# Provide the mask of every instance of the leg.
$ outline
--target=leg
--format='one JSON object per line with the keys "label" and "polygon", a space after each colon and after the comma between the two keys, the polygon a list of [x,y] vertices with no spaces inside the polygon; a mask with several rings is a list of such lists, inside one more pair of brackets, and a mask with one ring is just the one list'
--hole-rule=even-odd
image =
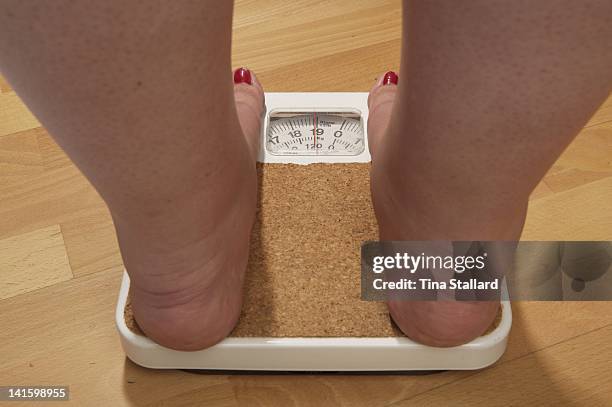
{"label": "leg", "polygon": [[[372,193],[382,239],[412,240],[515,240],[519,238],[525,218],[529,194],[561,153],[608,95],[612,85],[612,60],[608,39],[612,37],[612,2],[596,0],[576,2],[563,0],[519,1],[512,2],[481,0],[466,2],[443,0],[423,2],[404,0],[403,45],[399,86],[376,84],[370,96],[371,113],[369,127],[373,152]],[[494,318],[498,305],[490,303],[439,303],[397,302],[389,304],[391,315],[408,336],[430,345],[451,346],[468,341],[481,334]]]}
{"label": "leg", "polygon": [[114,220],[124,261],[132,282],[132,299],[136,320],[148,336],[163,345],[178,349],[198,349],[214,344],[228,334],[238,319],[241,303],[241,287],[247,259],[250,229],[254,218],[256,195],[256,173],[253,153],[256,149],[264,95],[258,83],[232,85],[230,61],[232,2],[198,1],[65,1],[8,0],[0,5],[0,68],[24,101],[87,177],[107,203]]}

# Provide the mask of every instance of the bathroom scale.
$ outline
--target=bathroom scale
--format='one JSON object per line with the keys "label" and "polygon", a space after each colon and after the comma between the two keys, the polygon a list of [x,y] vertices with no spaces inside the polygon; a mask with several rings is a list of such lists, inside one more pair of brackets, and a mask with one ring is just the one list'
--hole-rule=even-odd
{"label": "bathroom scale", "polygon": [[[116,322],[123,348],[129,359],[141,366],[162,369],[194,369],[238,371],[375,372],[479,369],[493,364],[505,351],[512,320],[510,301],[502,301],[496,323],[485,334],[464,345],[447,348],[430,347],[415,342],[402,335],[386,332],[379,336],[370,332],[366,335],[341,335],[325,336],[301,331],[299,336],[275,336],[271,335],[247,336],[230,336],[212,347],[198,351],[178,351],[160,346],[130,326],[126,320],[126,308],[129,302],[129,276],[124,272],[116,310]],[[333,181],[336,167],[342,169],[342,164],[367,166],[370,161],[367,138],[368,93],[335,92],[331,93],[265,93],[266,110],[262,125],[262,139],[258,162],[271,166],[278,164],[278,188],[282,191],[284,171],[296,166],[319,166],[316,179],[300,181],[299,186],[310,185],[316,189],[319,182]],[[332,280],[346,280],[347,271],[353,272],[349,280],[358,285],[359,271],[343,269],[340,265],[333,270]],[[337,181],[338,193],[348,195],[355,188],[348,178]],[[283,259],[288,274],[293,267],[292,260],[296,253],[276,254],[277,258]],[[309,210],[316,210],[318,204],[310,202],[302,217],[308,218]],[[325,307],[332,310],[343,305],[333,300]],[[298,294],[284,296],[284,301],[299,301]],[[325,236],[320,236],[318,244],[326,245]],[[332,227],[338,219],[329,219],[328,227]],[[362,242],[357,240],[354,246],[357,253]],[[286,195],[280,194],[273,201],[282,201]],[[309,268],[300,272],[308,275]],[[357,310],[353,318],[360,318]],[[340,203],[345,197],[336,197]],[[325,168],[320,164],[333,164]],[[328,208],[323,201],[321,207]]]}

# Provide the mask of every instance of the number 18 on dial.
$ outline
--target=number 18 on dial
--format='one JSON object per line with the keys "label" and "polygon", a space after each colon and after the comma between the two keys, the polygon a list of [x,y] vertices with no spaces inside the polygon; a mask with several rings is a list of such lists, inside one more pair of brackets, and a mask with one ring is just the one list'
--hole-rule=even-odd
{"label": "number 18 on dial", "polygon": [[278,109],[270,112],[266,138],[266,149],[273,155],[357,155],[363,152],[365,147],[363,125],[360,112],[353,109],[328,111],[293,111],[282,109]]}

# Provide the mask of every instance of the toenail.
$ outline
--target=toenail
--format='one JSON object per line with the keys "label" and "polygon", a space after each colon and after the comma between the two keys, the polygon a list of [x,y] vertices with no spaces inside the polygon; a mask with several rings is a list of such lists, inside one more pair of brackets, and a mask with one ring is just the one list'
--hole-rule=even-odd
{"label": "toenail", "polygon": [[391,71],[389,71],[384,75],[383,80],[383,85],[388,85],[392,83],[393,84],[397,85],[398,83],[398,76],[395,72]]}
{"label": "toenail", "polygon": [[252,79],[251,72],[247,69],[242,67],[237,69],[234,73],[234,78],[233,76],[234,82],[235,84],[244,83],[246,83],[250,85],[252,84]]}

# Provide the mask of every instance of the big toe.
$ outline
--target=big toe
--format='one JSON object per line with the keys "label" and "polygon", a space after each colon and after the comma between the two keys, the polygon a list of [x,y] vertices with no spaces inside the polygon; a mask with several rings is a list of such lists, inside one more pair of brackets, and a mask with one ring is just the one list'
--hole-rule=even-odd
{"label": "big toe", "polygon": [[390,118],[393,104],[397,90],[398,76],[392,70],[379,77],[370,91],[368,98],[368,107],[369,111],[368,126],[368,141],[370,153],[373,154],[383,137]]}
{"label": "big toe", "polygon": [[238,68],[234,73],[234,95],[237,112],[240,124],[252,156],[256,160],[258,155],[261,138],[261,123],[265,106],[264,103],[264,90],[253,72],[245,68]]}

